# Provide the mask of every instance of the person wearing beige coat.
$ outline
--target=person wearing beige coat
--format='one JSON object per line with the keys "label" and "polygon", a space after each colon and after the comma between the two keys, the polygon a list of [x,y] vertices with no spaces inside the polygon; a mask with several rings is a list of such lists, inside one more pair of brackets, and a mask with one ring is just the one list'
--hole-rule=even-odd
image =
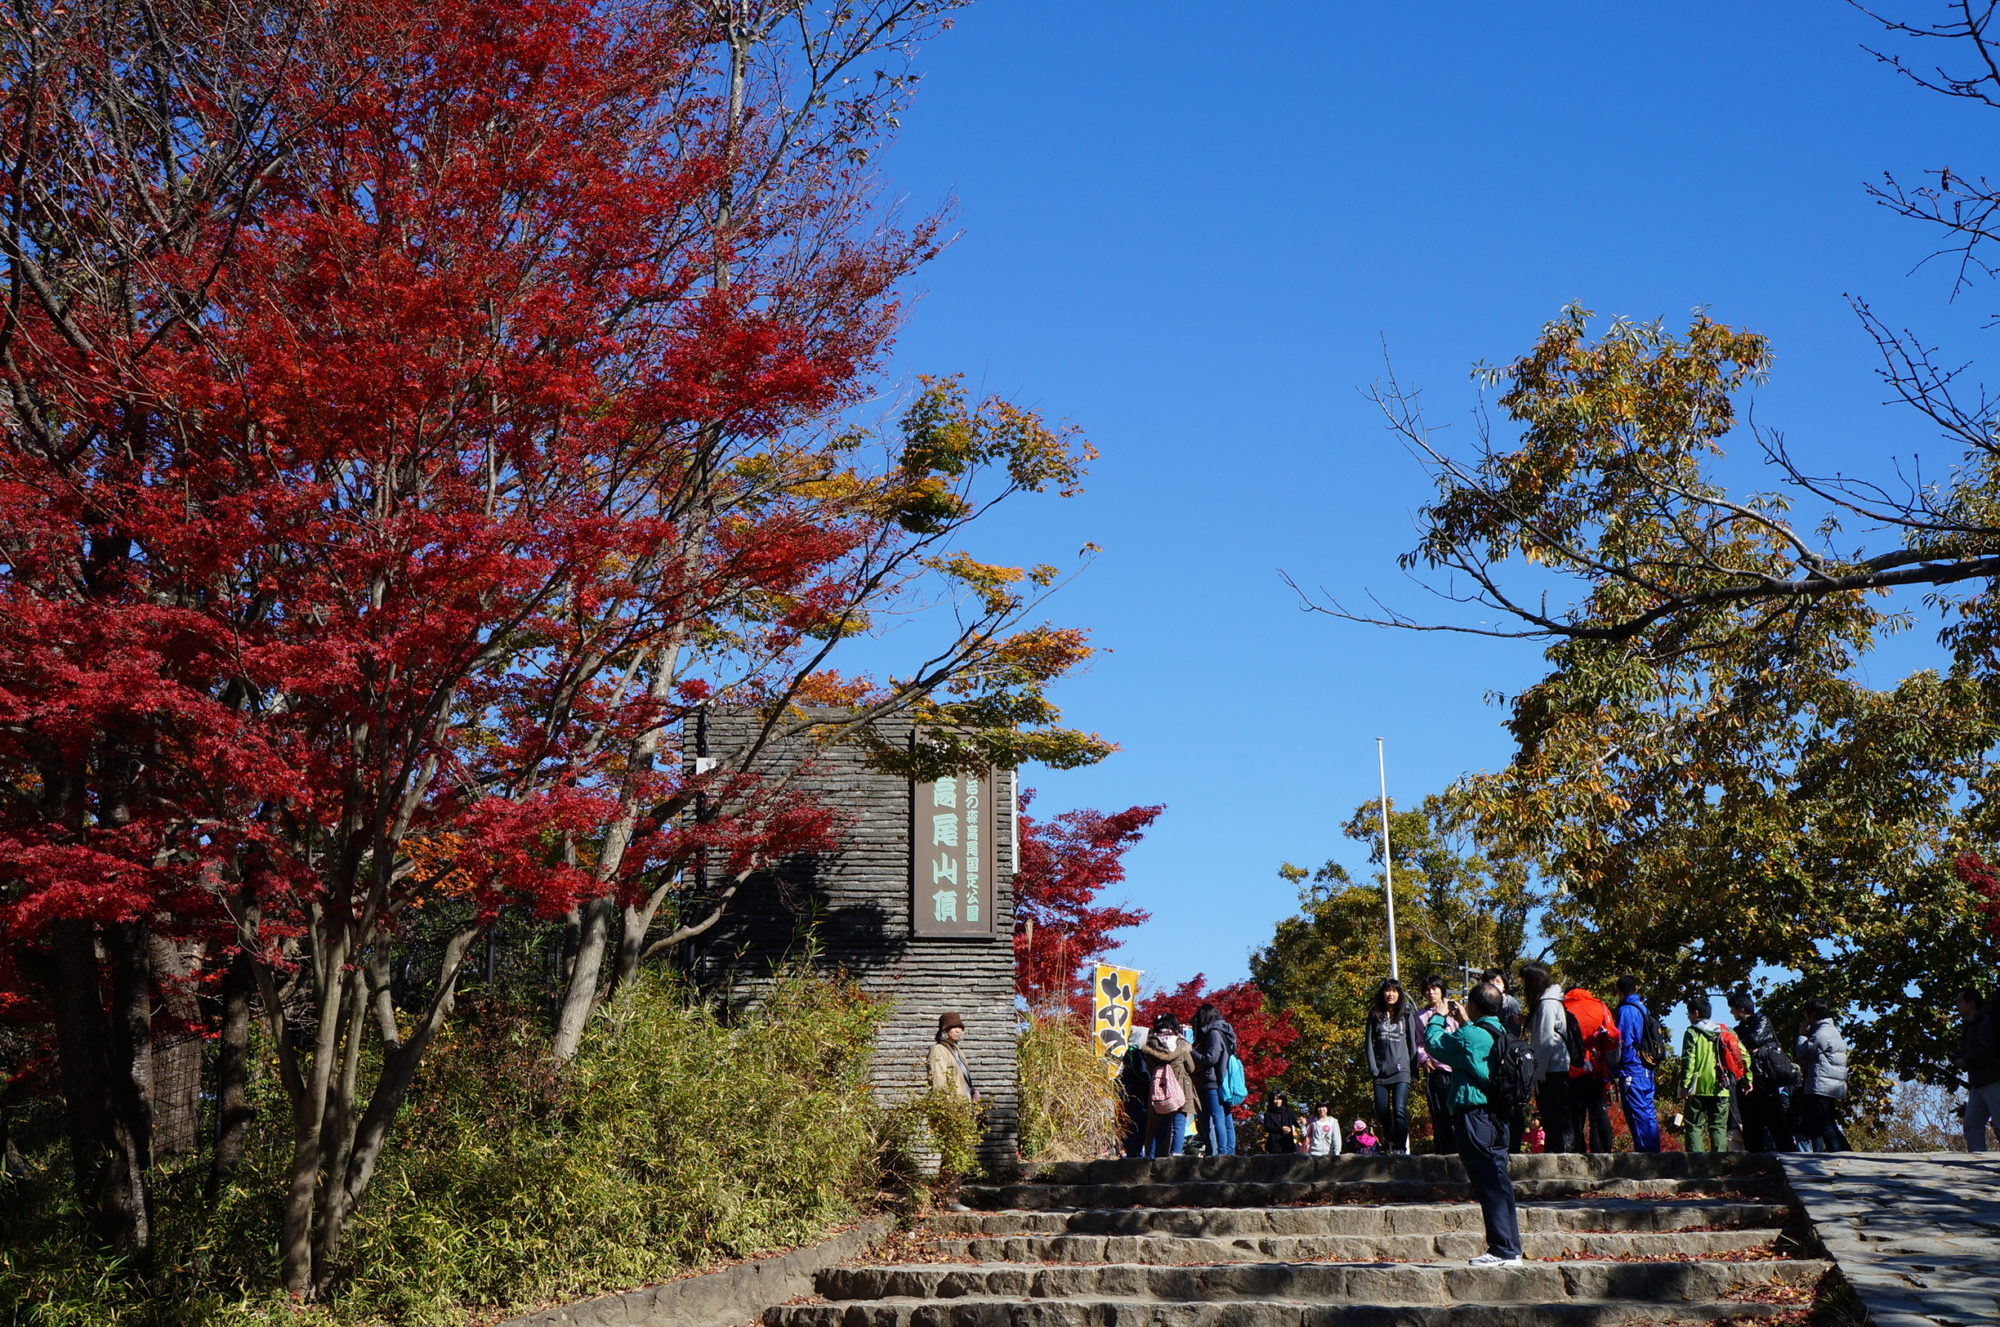
{"label": "person wearing beige coat", "polygon": [[937,1034],[928,1058],[928,1085],[931,1090],[959,1096],[963,1099],[976,1102],[980,1097],[960,1047],[964,1032],[963,1018],[955,1011],[940,1015]]}
{"label": "person wearing beige coat", "polygon": [[1140,1049],[1154,1075],[1163,1067],[1169,1069],[1180,1089],[1183,1106],[1177,1111],[1165,1112],[1152,1109],[1145,1156],[1153,1157],[1178,1155],[1184,1140],[1188,1117],[1196,1102],[1192,1050],[1175,1017],[1169,1013],[1155,1020],[1150,1034]]}

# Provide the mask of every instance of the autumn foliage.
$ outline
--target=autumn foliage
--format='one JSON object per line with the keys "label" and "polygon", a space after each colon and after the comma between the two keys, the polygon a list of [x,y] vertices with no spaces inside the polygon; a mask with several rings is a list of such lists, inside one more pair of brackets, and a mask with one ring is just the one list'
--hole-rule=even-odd
{"label": "autumn foliage", "polygon": [[[695,772],[678,746],[678,723],[707,703],[754,707],[781,731],[799,699],[839,694],[854,730],[894,713],[950,727],[922,755],[1093,760],[1105,745],[1058,729],[1041,688],[1089,653],[1080,632],[1020,621],[1054,573],[980,564],[958,544],[964,526],[1011,493],[1075,491],[1087,447],[1006,403],[970,401],[954,378],[926,379],[892,422],[856,418],[901,312],[896,286],[935,249],[932,224],[893,225],[877,208],[866,165],[906,94],[893,67],[949,4],[845,5],[802,24],[791,6],[694,7],[657,0],[362,0],[250,7],[179,2],[48,9],[36,23],[0,19],[0,261],[11,291],[0,324],[0,919],[9,1010],[48,1029],[62,1071],[78,1191],[106,1236],[142,1254],[150,1241],[151,1045],[167,1012],[201,997],[233,1098],[254,1008],[290,1107],[293,1156],[280,1249],[293,1293],[323,1295],[418,1063],[448,1016],[469,947],[501,915],[572,920],[582,938],[561,997],[554,1049],[572,1048],[606,982],[707,924],[759,862],[837,843],[838,817],[740,760]],[[944,596],[960,604],[959,630],[905,677],[829,683],[832,651],[885,614]],[[399,951],[419,909],[446,921],[441,946]]]}
{"label": "autumn foliage", "polygon": [[1988,934],[2000,938],[2000,878],[1981,854],[1966,851],[1953,858],[1953,870],[1958,879],[1970,887],[1977,900],[1973,904]]}
{"label": "autumn foliage", "polygon": [[1019,867],[1013,881],[1016,929],[1014,938],[1017,992],[1035,1009],[1069,1008],[1089,1017],[1089,968],[1122,943],[1112,932],[1144,923],[1151,915],[1146,911],[1098,901],[1102,892],[1125,880],[1124,856],[1165,809],[1161,806],[1137,806],[1111,814],[1088,809],[1065,812],[1045,821],[1028,814],[1034,790],[1024,790],[1021,798]]}

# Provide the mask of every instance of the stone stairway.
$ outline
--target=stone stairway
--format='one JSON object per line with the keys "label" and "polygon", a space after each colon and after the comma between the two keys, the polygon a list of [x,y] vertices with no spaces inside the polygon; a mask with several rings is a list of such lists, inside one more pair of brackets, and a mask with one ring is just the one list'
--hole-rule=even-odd
{"label": "stone stairway", "polygon": [[765,1327],[1080,1327],[1335,1327],[1486,1327],[1708,1323],[1803,1317],[1814,1286],[1826,1272],[1769,1157],[1516,1156],[1525,1265],[1471,1268],[1465,1261],[1484,1250],[1481,1221],[1457,1161],[1450,1157],[1226,1157],[1043,1165],[1019,1183],[966,1188],[967,1211],[943,1212],[867,1261],[820,1272],[815,1302],[784,1305],[765,1314]]}

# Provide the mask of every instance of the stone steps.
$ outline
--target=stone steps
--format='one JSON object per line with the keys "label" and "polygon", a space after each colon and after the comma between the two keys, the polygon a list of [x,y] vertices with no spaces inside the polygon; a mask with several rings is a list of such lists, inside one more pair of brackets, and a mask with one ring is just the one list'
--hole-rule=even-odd
{"label": "stone steps", "polygon": [[[1314,1157],[1296,1154],[1242,1156],[1107,1159],[1085,1162],[1029,1163],[1022,1168],[1021,1180],[1042,1185],[1119,1185],[1213,1181],[1256,1183],[1344,1180],[1353,1181],[1464,1180],[1463,1166],[1455,1154]],[[1777,1173],[1768,1154],[1730,1153],[1680,1153],[1520,1154],[1510,1158],[1510,1172],[1515,1180],[1721,1179],[1736,1176],[1767,1178]]]}
{"label": "stone steps", "polygon": [[939,1213],[894,1248],[897,1259],[825,1269],[814,1280],[820,1302],[789,1304],[767,1312],[765,1327],[1436,1327],[1624,1327],[1752,1319],[1794,1310],[1829,1269],[1795,1227],[1795,1212],[1768,1158],[1540,1156],[1514,1158],[1526,1263],[1508,1268],[1466,1265],[1484,1246],[1483,1228],[1455,1157],[1314,1158],[1254,1157],[1091,1162],[1031,1168],[1025,1181],[966,1187],[967,1210]]}
{"label": "stone steps", "polygon": [[1023,1301],[1006,1298],[969,1298],[943,1303],[926,1300],[883,1300],[862,1304],[810,1304],[785,1306],[766,1315],[766,1327],[1657,1327],[1664,1322],[1692,1324],[1726,1320],[1733,1323],[1787,1313],[1790,1306],[1728,1301],[1674,1305],[1669,1319],[1661,1305],[1623,1300],[1601,1301],[1575,1299],[1554,1303],[1459,1303],[1444,1305],[1363,1304],[1311,1305],[1279,1300],[1165,1304],[1147,1299],[1117,1299]]}
{"label": "stone steps", "polygon": [[[988,1236],[928,1241],[940,1261],[963,1260],[1016,1263],[1102,1263],[1191,1264],[1258,1262],[1418,1262],[1434,1260],[1466,1260],[1485,1251],[1484,1232],[1476,1229],[1435,1233],[1374,1235],[1239,1236],[1232,1239],[1146,1235]],[[1774,1247],[1770,1230],[1753,1229],[1715,1232],[1523,1232],[1523,1252],[1528,1259],[1669,1257],[1702,1258]]]}
{"label": "stone steps", "polygon": [[[1380,1235],[1481,1231],[1479,1209],[1468,1201],[1452,1203],[1282,1207],[1274,1208],[1226,1207],[1114,1208],[940,1212],[927,1223],[934,1234],[967,1237],[1026,1235],[1147,1235],[1222,1238],[1269,1236]],[[1542,1202],[1520,1209],[1522,1231],[1668,1231],[1700,1227],[1777,1229],[1788,1221],[1789,1209],[1782,1204],[1715,1199],[1670,1202],[1588,1198],[1563,1202]]]}
{"label": "stone steps", "polygon": [[[1367,1204],[1466,1201],[1473,1195],[1463,1179],[1343,1179],[1267,1181],[1211,1180],[1122,1184],[1040,1184],[966,1185],[960,1197],[967,1206],[987,1210],[1046,1210],[1124,1206],[1151,1207],[1264,1207],[1303,1204]],[[1593,1179],[1581,1176],[1516,1179],[1516,1192],[1522,1200],[1572,1199],[1593,1196],[1662,1197],[1701,1196],[1770,1199],[1783,1193],[1777,1176],[1743,1176],[1719,1177],[1625,1178]]]}
{"label": "stone steps", "polygon": [[831,1300],[1002,1298],[1081,1300],[1100,1298],[1147,1299],[1162,1302],[1211,1302],[1237,1300],[1294,1300],[1304,1303],[1396,1303],[1416,1305],[1634,1299],[1660,1304],[1715,1301],[1737,1291],[1778,1284],[1812,1284],[1827,1268],[1815,1260],[1646,1262],[1583,1261],[1529,1262],[1513,1267],[1480,1267],[1435,1263],[1267,1263],[1190,1266],[1139,1264],[1050,1265],[1005,1263],[860,1265],[826,1269],[815,1278],[820,1294]]}

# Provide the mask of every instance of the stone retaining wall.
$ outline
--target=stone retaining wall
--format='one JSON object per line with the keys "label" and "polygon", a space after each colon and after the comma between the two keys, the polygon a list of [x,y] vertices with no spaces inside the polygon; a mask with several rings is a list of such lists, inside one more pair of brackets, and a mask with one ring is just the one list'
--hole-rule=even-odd
{"label": "stone retaining wall", "polygon": [[861,1255],[892,1228],[892,1218],[879,1216],[814,1245],[705,1274],[621,1294],[606,1296],[507,1320],[497,1327],[740,1327],[758,1321],[766,1309],[812,1292],[817,1272]]}

